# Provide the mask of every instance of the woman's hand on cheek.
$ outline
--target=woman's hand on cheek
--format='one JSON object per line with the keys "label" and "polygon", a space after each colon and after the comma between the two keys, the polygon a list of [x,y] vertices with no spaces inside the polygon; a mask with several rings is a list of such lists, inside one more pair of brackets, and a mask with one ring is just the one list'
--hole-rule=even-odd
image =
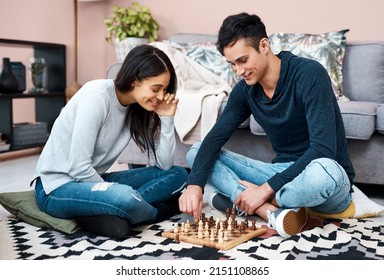
{"label": "woman's hand on cheek", "polygon": [[174,94],[167,93],[164,97],[162,101],[160,101],[155,110],[155,114],[156,113],[160,116],[174,116],[176,111],[176,110],[179,100],[180,99],[176,98]]}

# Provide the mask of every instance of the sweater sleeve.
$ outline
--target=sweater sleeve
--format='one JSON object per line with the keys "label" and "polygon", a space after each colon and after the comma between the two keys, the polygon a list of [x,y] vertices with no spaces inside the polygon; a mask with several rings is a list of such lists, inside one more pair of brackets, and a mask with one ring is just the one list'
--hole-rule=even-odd
{"label": "sweater sleeve", "polygon": [[301,173],[311,161],[317,158],[326,157],[332,159],[336,159],[337,135],[335,118],[335,103],[336,101],[327,72],[320,65],[313,67],[313,63],[311,68],[303,68],[301,74],[298,78],[296,90],[305,112],[306,120],[309,136],[309,148],[288,168],[284,171],[277,174],[268,180],[269,184],[276,193],[282,186],[291,181]]}
{"label": "sweater sleeve", "polygon": [[[161,129],[160,133],[159,140],[156,146],[156,155],[157,159],[156,166],[163,170],[168,170],[173,166],[174,162],[174,157],[176,144],[175,139],[174,116],[160,116],[161,125]],[[150,151],[152,161],[154,161],[154,156]]]}
{"label": "sweater sleeve", "polygon": [[243,82],[239,82],[235,87],[231,93],[226,106],[222,114],[219,118],[217,122],[206,136],[202,142],[193,164],[189,177],[188,177],[186,185],[197,185],[204,189],[208,177],[220,151],[223,146],[238,127],[243,122],[250,116],[250,110],[246,98],[246,92],[247,88]]}

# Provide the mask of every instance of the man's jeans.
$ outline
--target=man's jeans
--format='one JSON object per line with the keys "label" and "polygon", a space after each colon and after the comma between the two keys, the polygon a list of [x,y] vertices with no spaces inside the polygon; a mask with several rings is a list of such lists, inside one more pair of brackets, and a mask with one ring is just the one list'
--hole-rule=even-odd
{"label": "man's jeans", "polygon": [[157,209],[150,204],[156,201],[164,201],[180,193],[184,186],[188,172],[183,167],[173,167],[167,171],[161,170],[156,167],[144,167],[123,171],[107,173],[102,176],[105,181],[101,183],[89,182],[69,182],[52,191],[49,195],[45,193],[40,179],[36,179],[36,197],[40,208],[48,214],[55,217],[64,218],[72,218],[76,216],[114,215],[128,219],[133,224],[139,223],[152,220],[156,217]]}
{"label": "man's jeans", "polygon": [[[303,172],[290,182],[284,185],[275,195],[276,201],[280,207],[285,208],[309,207],[317,211],[324,213],[337,213],[346,209],[351,202],[350,183],[348,176],[342,167],[336,161],[326,158],[320,158],[314,160],[305,168]],[[207,182],[210,185],[218,192],[230,198],[233,203],[245,187],[237,181],[242,180],[248,181],[259,186],[265,183],[274,175],[283,171],[293,164],[293,162],[285,163],[267,163],[260,161],[251,159],[227,150],[222,149],[213,167]],[[191,167],[201,143],[196,143],[190,149],[187,155],[187,162]]]}

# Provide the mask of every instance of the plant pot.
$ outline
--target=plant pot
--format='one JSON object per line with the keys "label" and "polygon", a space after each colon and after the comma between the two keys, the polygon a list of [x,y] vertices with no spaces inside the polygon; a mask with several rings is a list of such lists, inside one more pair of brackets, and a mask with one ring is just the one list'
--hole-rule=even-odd
{"label": "plant pot", "polygon": [[115,39],[115,45],[114,43],[116,55],[118,62],[123,62],[126,56],[129,52],[132,49],[136,46],[145,44],[149,44],[149,40],[145,38],[144,38],[129,37],[121,41],[117,39]]}

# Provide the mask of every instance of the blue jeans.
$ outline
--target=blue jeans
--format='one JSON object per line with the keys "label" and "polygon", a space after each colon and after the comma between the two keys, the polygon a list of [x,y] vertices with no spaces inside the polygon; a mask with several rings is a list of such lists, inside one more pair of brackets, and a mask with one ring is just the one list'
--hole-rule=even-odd
{"label": "blue jeans", "polygon": [[102,183],[90,182],[80,182],[72,181],[65,184],[56,189],[47,195],[44,190],[40,179],[36,179],[36,196],[39,207],[49,215],[60,218],[71,218],[78,216],[113,215],[126,218],[133,224],[154,220],[158,210],[150,204],[157,201],[164,201],[179,194],[183,189],[187,176],[187,172],[184,168],[175,166],[170,169],[165,171],[153,166],[150,167],[137,168],[124,171],[105,173],[102,177],[106,181]]}
{"label": "blue jeans", "polygon": [[[276,201],[280,207],[285,208],[309,207],[319,212],[326,213],[337,213],[346,209],[351,202],[350,185],[349,179],[344,169],[336,161],[326,158],[320,158],[314,160],[305,168],[303,172],[290,182],[286,184],[278,191],[275,194]],[[284,163],[266,163],[258,160],[254,160],[230,151],[222,149],[213,167],[207,182],[210,185],[218,192],[230,198],[233,203],[245,187],[238,183],[239,180],[245,180],[260,186],[277,173],[282,172],[294,162]],[[196,143],[190,149],[187,155],[187,162],[191,167],[201,143]]]}

